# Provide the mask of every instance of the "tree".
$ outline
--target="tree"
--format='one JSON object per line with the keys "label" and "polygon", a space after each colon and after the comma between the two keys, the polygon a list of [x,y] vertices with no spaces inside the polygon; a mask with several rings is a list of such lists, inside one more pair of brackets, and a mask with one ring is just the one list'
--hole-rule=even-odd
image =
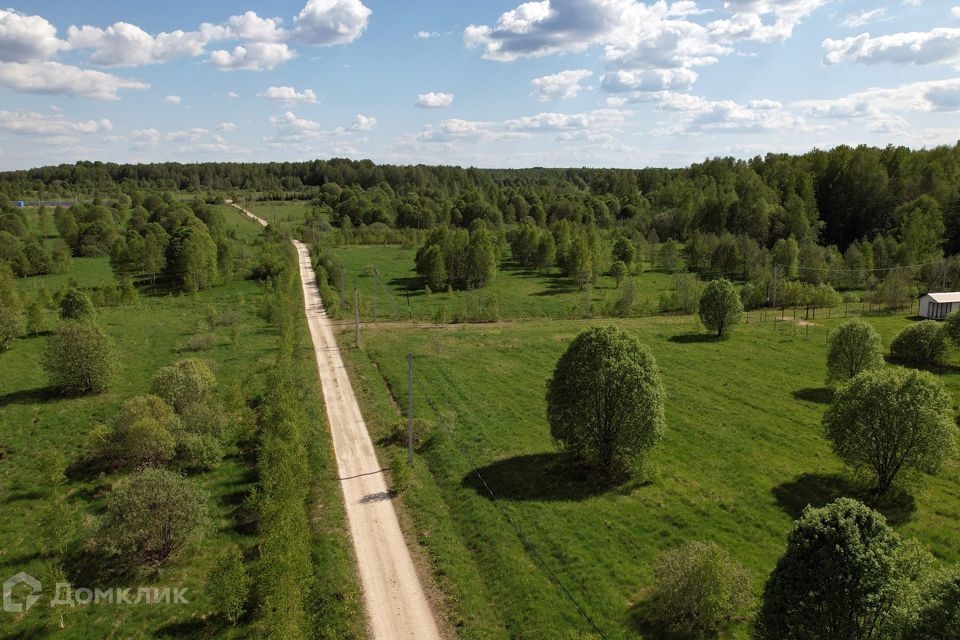
{"label": "tree", "polygon": [[661,555],[654,564],[656,590],[653,599],[653,617],[655,622],[673,631],[684,633],[709,632],[718,630],[731,621],[752,598],[749,576],[745,569],[733,560],[725,549],[713,542],[690,542]]}
{"label": "tree", "polygon": [[443,287],[447,280],[447,276],[445,266],[445,259],[442,248],[438,245],[432,244],[417,254],[417,272],[423,276],[429,286],[434,290],[439,290]]}
{"label": "tree", "polygon": [[916,624],[906,636],[911,640],[938,640],[960,637],[960,567],[955,567],[936,582],[923,599]]}
{"label": "tree", "polygon": [[946,352],[946,345],[944,329],[936,320],[924,320],[904,327],[891,342],[891,356],[897,360],[924,366],[934,366],[942,362]]}
{"label": "tree", "polygon": [[942,328],[945,337],[955,346],[960,347],[960,312],[952,312],[945,320]]}
{"label": "tree", "polygon": [[106,498],[106,511],[101,530],[108,549],[119,557],[136,564],[156,566],[166,562],[176,553],[200,537],[208,521],[208,496],[191,481],[173,472],[163,469],[148,468],[131,475]]}
{"label": "tree", "polygon": [[775,265],[779,265],[780,271],[780,277],[788,279],[796,279],[798,275],[799,259],[799,245],[794,237],[788,237],[790,238],[777,240],[772,249],[772,258]]}
{"label": "tree", "polygon": [[614,259],[623,262],[628,268],[632,267],[637,255],[636,247],[628,238],[624,237],[618,238],[613,247],[613,255]]}
{"label": "tree", "polygon": [[623,280],[628,275],[628,270],[626,265],[622,260],[618,260],[610,267],[610,275],[615,278],[617,288],[619,288]]}
{"label": "tree", "polygon": [[661,437],[664,427],[664,391],[657,365],[651,352],[632,335],[614,327],[593,327],[582,332],[576,337],[558,361],[552,377],[547,384],[547,413],[552,437],[566,451],[605,473],[641,463],[645,454]]}
{"label": "tree", "polygon": [[72,395],[103,392],[113,383],[119,370],[119,362],[116,347],[112,340],[92,323],[73,320],[62,322],[49,339],[43,359],[43,366],[47,373],[51,384],[62,393]]}
{"label": "tree", "polygon": [[765,585],[762,604],[756,621],[755,636],[760,640],[865,640],[874,637],[884,623],[896,591],[893,581],[899,539],[881,515],[853,499],[841,498],[818,510],[808,506],[788,536],[786,552],[780,558]]}
{"label": "tree", "polygon": [[220,555],[216,560],[207,578],[207,592],[217,611],[233,625],[244,615],[252,581],[246,570],[239,548],[231,543]]}
{"label": "tree", "polygon": [[205,401],[216,384],[216,379],[207,365],[199,359],[189,358],[161,368],[155,375],[152,386],[152,392],[171,405],[178,413],[184,411],[190,404]]}
{"label": "tree", "polygon": [[827,360],[828,382],[844,381],[852,378],[862,371],[883,367],[882,343],[879,335],[870,323],[860,320],[851,320],[842,324],[829,334]]}
{"label": "tree", "polygon": [[47,330],[46,317],[46,313],[41,301],[35,298],[30,301],[26,307],[26,330],[35,336],[39,335]]}
{"label": "tree", "polygon": [[474,229],[471,233],[466,255],[467,287],[482,288],[494,279],[497,271],[497,256],[495,251],[493,234],[484,227]]}
{"label": "tree", "polygon": [[883,369],[863,371],[836,391],[834,399],[823,420],[827,438],[832,442],[834,451],[846,463],[856,468],[868,469],[875,475],[877,492],[885,493],[903,470],[916,470],[932,474],[938,472],[954,452],[955,438],[951,397],[938,379],[929,373],[892,367]]}
{"label": "tree", "polygon": [[177,444],[177,437],[183,430],[183,423],[171,406],[155,395],[145,395],[132,397],[123,403],[111,423],[111,431],[107,444],[107,454],[117,465],[127,468],[138,468],[144,466],[160,466],[170,461],[174,456]]}
{"label": "tree", "polygon": [[699,316],[701,321],[708,330],[716,332],[718,337],[724,336],[735,326],[741,322],[743,314],[743,305],[736,287],[728,280],[723,278],[709,282],[706,286],[700,299],[699,310]]}
{"label": "tree", "polygon": [[11,340],[21,335],[23,331],[23,321],[22,304],[13,281],[12,272],[6,264],[0,261],[0,350],[5,349]]}
{"label": "tree", "polygon": [[60,317],[64,320],[91,320],[95,315],[95,308],[89,296],[85,293],[75,288],[71,288],[66,293],[62,299],[60,305]]}
{"label": "tree", "polygon": [[193,292],[212,286],[217,277],[217,247],[210,235],[205,224],[195,217],[186,225],[181,227],[173,234],[167,247],[167,269],[176,284],[186,291]]}

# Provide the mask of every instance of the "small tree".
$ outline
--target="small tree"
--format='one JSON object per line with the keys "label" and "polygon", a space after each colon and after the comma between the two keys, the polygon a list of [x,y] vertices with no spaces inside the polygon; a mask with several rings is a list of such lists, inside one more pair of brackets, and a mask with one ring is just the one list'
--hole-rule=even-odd
{"label": "small tree", "polygon": [[828,382],[842,381],[852,378],[862,371],[882,367],[884,363],[881,338],[870,323],[860,320],[851,320],[842,324],[830,333],[827,358]]}
{"label": "small tree", "polygon": [[615,242],[612,253],[615,260],[623,262],[626,267],[630,268],[636,259],[637,251],[633,243],[627,237],[621,237]]}
{"label": "small tree", "polygon": [[604,472],[611,472],[619,467],[637,464],[661,436],[664,426],[664,391],[656,362],[651,352],[632,335],[614,327],[594,327],[581,332],[558,361],[552,378],[547,383],[547,414],[553,439],[567,451]]}
{"label": "small tree", "polygon": [[142,566],[163,564],[175,554],[200,537],[208,517],[207,495],[189,480],[168,470],[148,468],[131,475],[106,498],[106,513],[102,525],[102,534],[109,550],[120,557]]}
{"label": "small tree", "polygon": [[895,560],[899,539],[881,515],[853,499],[842,498],[820,509],[807,507],[789,535],[785,553],[778,561],[765,586],[762,604],[756,621],[755,636],[760,640],[862,640],[874,637],[885,621],[895,592]]}
{"label": "small tree", "polygon": [[713,542],[691,542],[662,554],[653,565],[657,585],[653,601],[654,621],[674,631],[690,633],[716,631],[731,621],[751,599],[749,576],[742,566],[735,562],[726,550]]}
{"label": "small tree", "polygon": [[95,315],[95,308],[89,296],[86,293],[74,288],[67,291],[60,303],[60,317],[64,320],[91,320]]}
{"label": "small tree", "polygon": [[207,365],[201,360],[189,358],[161,368],[156,374],[153,381],[152,389],[155,394],[174,407],[177,412],[181,412],[191,404],[205,401],[216,384],[216,379]]}
{"label": "small tree", "polygon": [[699,307],[699,316],[701,321],[708,330],[716,332],[718,337],[722,337],[735,326],[741,322],[743,314],[743,306],[738,292],[734,286],[729,280],[722,278],[709,282],[706,286],[701,297]]}
{"label": "small tree", "polygon": [[946,338],[955,346],[960,347],[960,312],[952,312],[945,320],[943,326],[943,331]]}
{"label": "small tree", "polygon": [[626,264],[622,261],[618,260],[611,265],[610,271],[610,275],[615,278],[617,288],[619,288],[623,280],[628,275],[628,269]]}
{"label": "small tree", "polygon": [[136,468],[152,466],[161,466],[173,459],[176,449],[176,441],[173,435],[155,419],[148,416],[144,416],[114,433],[111,441],[113,457],[121,466],[128,468]]}
{"label": "small tree", "polygon": [[26,327],[27,331],[35,336],[39,335],[47,330],[46,317],[46,312],[41,302],[37,299],[33,299],[26,305]]}
{"label": "small tree", "polygon": [[119,369],[119,362],[116,348],[112,340],[92,323],[72,320],[61,323],[48,342],[43,361],[43,368],[47,371],[51,384],[62,393],[70,395],[89,393],[99,393],[105,391],[115,379]]}
{"label": "small tree", "polygon": [[891,356],[896,360],[924,366],[934,366],[941,363],[946,352],[946,343],[943,327],[935,320],[925,320],[908,325],[901,330],[894,339],[891,345]]}
{"label": "small tree", "polygon": [[935,474],[953,454],[955,445],[952,400],[940,381],[929,373],[892,367],[862,372],[837,390],[832,405],[823,418],[827,438],[832,442],[835,453],[850,466],[869,470],[875,475],[877,491],[882,494],[887,491],[902,471],[911,469]]}
{"label": "small tree", "polygon": [[949,638],[960,638],[960,567],[954,567],[937,581],[924,597],[915,626],[907,636],[911,640],[941,640]]}
{"label": "small tree", "polygon": [[0,350],[5,349],[11,340],[21,335],[23,331],[23,311],[21,301],[14,284],[12,272],[5,262],[0,261]]}
{"label": "small tree", "polygon": [[217,558],[207,579],[207,590],[211,600],[219,613],[225,617],[231,624],[235,624],[244,615],[252,581],[246,570],[239,548],[235,545],[229,545],[223,553]]}

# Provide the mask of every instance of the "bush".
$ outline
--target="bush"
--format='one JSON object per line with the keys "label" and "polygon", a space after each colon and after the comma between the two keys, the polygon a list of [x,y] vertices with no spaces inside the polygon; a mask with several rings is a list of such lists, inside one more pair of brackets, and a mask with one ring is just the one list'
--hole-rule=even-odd
{"label": "bush", "polygon": [[23,331],[23,320],[22,305],[13,280],[13,276],[8,266],[0,260],[0,350],[4,349],[12,339],[21,335]]}
{"label": "bush", "polygon": [[960,567],[955,567],[935,583],[929,593],[925,594],[915,627],[908,635],[910,640],[941,640],[949,638],[960,638]]}
{"label": "bush", "polygon": [[673,631],[686,632],[703,632],[716,631],[732,620],[751,599],[749,577],[745,569],[734,561],[726,550],[712,542],[691,542],[662,554],[653,565],[657,584],[653,602],[653,618],[655,622]]}
{"label": "bush", "polygon": [[94,318],[95,314],[95,309],[93,303],[87,294],[77,289],[73,288],[68,290],[61,300],[60,305],[60,317],[64,320],[89,320]]}
{"label": "bush", "polygon": [[200,538],[208,520],[207,495],[189,480],[168,470],[148,468],[131,475],[106,498],[106,512],[102,525],[102,537],[109,551],[127,561],[140,566],[155,566],[165,563],[190,544]]}
{"label": "bush", "polygon": [[765,586],[762,604],[756,622],[756,637],[760,640],[863,640],[874,637],[874,628],[888,615],[889,605],[894,596],[895,560],[899,539],[881,515],[853,499],[842,498],[820,509],[807,507],[789,535],[785,553],[778,561]]}
{"label": "bush", "polygon": [[901,472],[913,470],[936,474],[953,454],[955,445],[952,399],[938,379],[930,373],[891,367],[861,373],[836,391],[832,404],[823,418],[827,438],[831,441],[836,454],[849,465],[870,470],[875,475],[877,490],[881,493],[886,492]]}
{"label": "bush", "polygon": [[192,336],[185,341],[180,347],[179,351],[191,351],[195,352],[211,350],[217,343],[217,336],[212,333],[205,333]]}
{"label": "bush", "polygon": [[862,371],[881,367],[884,363],[882,352],[881,338],[870,323],[860,320],[851,320],[842,324],[829,334],[828,353],[827,358],[828,382],[840,381],[852,378]]}
{"label": "bush", "polygon": [[192,404],[204,401],[216,385],[216,379],[207,365],[200,360],[189,358],[161,368],[154,377],[152,388],[153,392],[173,406],[177,412],[181,412],[187,407]]}
{"label": "bush", "polygon": [[249,596],[252,580],[245,568],[239,548],[235,545],[229,545],[225,551],[216,559],[207,579],[207,592],[217,611],[231,624],[235,624],[243,616]]}
{"label": "bush", "polygon": [[187,405],[180,414],[185,430],[189,432],[209,435],[218,440],[223,440],[229,427],[229,418],[224,408],[219,402],[209,400],[205,402]]}
{"label": "bush", "polygon": [[49,340],[43,359],[43,366],[47,373],[51,384],[62,393],[72,395],[88,393],[99,393],[105,391],[115,379],[119,370],[119,362],[116,348],[112,340],[97,327],[89,322],[71,320],[61,323]]}
{"label": "bush", "polygon": [[112,457],[117,464],[126,468],[135,468],[164,465],[173,458],[176,448],[176,441],[173,435],[155,419],[150,417],[143,417],[113,433],[111,440]]}
{"label": "bush", "polygon": [[699,316],[702,323],[708,330],[716,332],[718,337],[722,337],[743,320],[743,305],[739,294],[733,284],[727,280],[722,278],[709,282],[705,287],[699,303]]}
{"label": "bush", "polygon": [[[408,441],[408,420],[404,418],[395,422],[387,437],[390,442],[406,448]],[[414,446],[421,444],[425,436],[430,431],[430,424],[426,420],[415,417],[413,426]]]}
{"label": "bush", "polygon": [[901,330],[894,339],[891,346],[891,356],[898,361],[925,366],[935,366],[942,362],[946,349],[945,334],[939,322],[932,320],[926,320],[908,325]]}
{"label": "bush", "polygon": [[628,274],[628,266],[622,261],[617,259],[611,266],[609,274],[615,279],[617,288],[619,288],[623,280]]}
{"label": "bush", "polygon": [[[552,378],[547,383],[547,414],[553,439],[567,451],[603,472],[611,472],[641,463],[645,454],[661,437],[665,421],[663,404],[665,395],[657,365],[652,353],[632,335],[614,327],[594,327],[581,332],[572,342],[558,361]],[[604,398],[605,402],[597,402],[597,398]]]}
{"label": "bush", "polygon": [[179,435],[176,444],[176,457],[178,465],[184,470],[193,471],[209,470],[219,464],[223,457],[224,451],[220,441],[211,435],[197,433],[185,432]]}

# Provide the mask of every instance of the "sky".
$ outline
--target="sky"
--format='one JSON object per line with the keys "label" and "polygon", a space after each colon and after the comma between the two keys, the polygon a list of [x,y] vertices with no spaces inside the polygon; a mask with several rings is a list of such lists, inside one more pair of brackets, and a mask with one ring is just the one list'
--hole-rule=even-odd
{"label": "sky", "polygon": [[750,157],[771,152],[796,153],[843,144],[904,145],[917,148],[957,143],[960,133],[960,1],[894,0],[884,3],[845,0],[752,0],[648,2],[633,0],[284,0],[131,2],[127,0],[46,1],[0,5],[0,169],[17,169],[82,160],[122,162],[291,161],[338,157],[402,164],[449,164],[484,167],[575,166],[615,167],[682,166],[716,156]]}

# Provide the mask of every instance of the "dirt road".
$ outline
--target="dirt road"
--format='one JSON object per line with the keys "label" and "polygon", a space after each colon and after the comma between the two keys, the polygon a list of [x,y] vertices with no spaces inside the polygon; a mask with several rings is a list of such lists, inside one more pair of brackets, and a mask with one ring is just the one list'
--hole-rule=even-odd
{"label": "dirt road", "polygon": [[[440,634],[401,531],[386,482],[342,361],[330,322],[323,309],[308,251],[304,244],[294,241],[299,254],[299,262],[306,312],[313,343],[345,501],[350,530],[357,558],[369,625],[373,638],[379,640],[411,639],[426,640],[440,639]],[[266,226],[266,221],[234,204],[249,217]]]}

